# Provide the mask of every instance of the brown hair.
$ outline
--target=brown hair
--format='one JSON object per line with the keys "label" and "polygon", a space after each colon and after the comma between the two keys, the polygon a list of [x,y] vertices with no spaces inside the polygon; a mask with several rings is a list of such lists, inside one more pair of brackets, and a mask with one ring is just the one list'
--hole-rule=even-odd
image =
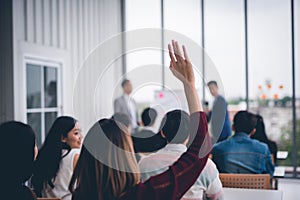
{"label": "brown hair", "polygon": [[[84,141],[84,144],[81,151],[79,159],[70,182],[69,188],[73,195],[73,200],[81,200],[85,199],[94,200],[100,200],[117,199],[129,189],[133,186],[138,183],[140,179],[139,174],[139,170],[134,153],[131,137],[126,131],[127,129],[120,128],[116,122],[112,119],[102,119],[95,124],[89,131]],[[105,137],[111,142],[105,142],[104,136]]]}

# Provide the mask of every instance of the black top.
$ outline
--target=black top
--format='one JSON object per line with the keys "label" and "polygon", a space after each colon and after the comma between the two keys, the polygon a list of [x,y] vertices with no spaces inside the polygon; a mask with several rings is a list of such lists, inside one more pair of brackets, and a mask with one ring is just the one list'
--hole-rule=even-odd
{"label": "black top", "polygon": [[277,164],[277,154],[278,148],[277,150],[277,145],[274,141],[268,140],[267,144],[269,148],[270,152],[270,153],[274,155],[274,164]]}
{"label": "black top", "polygon": [[162,148],[166,145],[166,140],[162,137],[160,133],[155,134],[154,132],[150,130],[143,129],[136,132],[136,133],[132,135],[133,145],[134,145],[134,149],[136,153],[141,152],[153,152],[158,150]]}
{"label": "black top", "polygon": [[16,187],[18,188],[12,187],[14,188],[8,188],[2,187],[1,190],[3,189],[3,191],[1,193],[1,199],[18,200],[36,200],[37,198],[34,192],[29,188],[25,186],[20,186],[22,187]]}

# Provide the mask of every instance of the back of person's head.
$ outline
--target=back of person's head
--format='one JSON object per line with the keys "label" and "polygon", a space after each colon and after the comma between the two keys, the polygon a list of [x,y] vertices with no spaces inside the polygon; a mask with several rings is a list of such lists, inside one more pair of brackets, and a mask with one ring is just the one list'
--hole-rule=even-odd
{"label": "back of person's head", "polygon": [[72,193],[74,199],[116,199],[129,189],[139,181],[139,171],[136,159],[134,155],[133,145],[129,133],[119,127],[118,123],[113,119],[102,119],[93,125],[86,135],[80,156],[72,177],[69,188]]}
{"label": "back of person's head", "polygon": [[167,113],[162,120],[160,127],[160,129],[163,133],[167,142],[177,144],[181,144],[185,142],[189,135],[189,131],[190,121],[189,114],[182,110],[174,110]]}
{"label": "back of person's head", "polygon": [[251,138],[256,139],[262,142],[267,143],[269,141],[266,134],[264,120],[263,122],[263,118],[262,116],[257,114],[256,117],[257,119],[256,130],[255,134],[252,135]]}
{"label": "back of person's head", "polygon": [[256,125],[256,120],[257,122],[255,115],[247,111],[240,111],[236,113],[233,120],[233,125],[235,132],[243,132],[249,134],[255,129]]}
{"label": "back of person's head", "polygon": [[28,180],[32,174],[34,159],[35,134],[32,128],[28,125],[23,123],[14,121],[9,121],[11,122],[6,122],[0,125],[0,135],[2,142],[0,146],[0,155],[2,161],[0,167],[0,171],[1,183],[8,186],[13,185],[21,184]]}
{"label": "back of person's head", "polygon": [[213,81],[209,81],[207,84],[207,86],[214,85],[217,87],[218,87],[218,85],[216,81],[212,80]]}
{"label": "back of person's head", "polygon": [[144,109],[141,116],[143,124],[145,125],[143,126],[152,126],[155,122],[157,115],[157,111],[154,109],[150,107],[146,107],[148,108]]}
{"label": "back of person's head", "polygon": [[116,113],[112,116],[112,120],[113,119],[116,121],[121,123],[128,128],[130,127],[130,122],[131,124],[129,116],[123,113],[118,113],[120,112]]}
{"label": "back of person's head", "polygon": [[[52,187],[54,187],[52,181],[56,176],[59,169],[61,159],[69,153],[71,149],[68,143],[62,142],[62,138],[68,137],[68,133],[75,127],[77,120],[72,117],[68,116],[61,116],[56,119],[52,125],[48,133],[44,143],[40,150],[35,163],[34,171],[34,175],[32,181],[33,185],[39,197],[44,183],[48,183]],[[67,149],[67,153],[63,155],[62,150]]]}

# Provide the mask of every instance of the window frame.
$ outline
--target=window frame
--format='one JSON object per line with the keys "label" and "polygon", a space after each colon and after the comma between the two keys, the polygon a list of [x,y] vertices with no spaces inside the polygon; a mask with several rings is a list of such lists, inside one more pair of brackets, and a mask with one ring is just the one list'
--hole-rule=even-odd
{"label": "window frame", "polygon": [[[61,73],[62,69],[62,64],[58,62],[57,61],[39,58],[38,57],[26,56],[24,59],[24,87],[23,87],[25,103],[24,104],[24,110],[25,108],[24,116],[25,122],[28,123],[27,113],[40,113],[41,115],[41,143],[43,143],[45,139],[46,135],[45,128],[46,128],[45,123],[45,114],[48,113],[52,112],[56,112],[58,116],[62,115],[62,77]],[[27,100],[27,65],[29,64],[36,65],[40,67],[41,69],[41,74],[40,72],[41,80],[41,107],[39,108],[28,108],[26,98]],[[57,105],[56,107],[46,108],[45,105],[44,99],[45,95],[44,88],[44,72],[46,67],[49,67],[57,69]]]}

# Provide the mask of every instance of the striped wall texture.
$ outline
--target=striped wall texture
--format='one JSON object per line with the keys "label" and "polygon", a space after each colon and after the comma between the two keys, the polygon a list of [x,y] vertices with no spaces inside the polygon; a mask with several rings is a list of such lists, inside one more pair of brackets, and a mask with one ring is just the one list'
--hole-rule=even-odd
{"label": "striped wall texture", "polygon": [[[36,46],[57,51],[67,52],[68,56],[68,65],[62,66],[63,92],[62,96],[63,100],[62,106],[63,114],[74,115],[82,122],[84,128],[89,127],[96,118],[112,114],[110,109],[112,104],[111,99],[107,99],[103,94],[103,89],[112,90],[114,84],[121,74],[122,70],[122,64],[121,60],[115,61],[112,66],[113,70],[109,70],[110,78],[106,82],[102,82],[98,88],[102,88],[100,92],[94,92],[92,97],[90,90],[94,90],[96,82],[105,66],[99,66],[96,62],[89,67],[89,72],[81,76],[85,84],[76,85],[79,74],[82,70],[82,67],[88,57],[97,46],[115,35],[121,33],[121,0],[13,0],[14,36],[14,58],[15,62],[14,67],[15,79],[22,79],[24,75],[21,69],[25,67],[21,60],[25,52],[20,53],[20,43],[32,44]],[[17,91],[19,90],[15,85],[15,106],[17,110],[15,111],[16,119],[24,121],[24,105],[17,99],[24,98],[24,91]],[[102,103],[96,106],[96,109],[93,114],[84,112],[87,108],[81,103],[88,99],[96,98],[94,96],[98,97],[97,101]],[[115,43],[114,48],[121,52],[122,46],[121,40]],[[74,111],[74,97],[80,103],[75,106],[77,111]],[[21,85],[24,80],[15,83]],[[96,73],[98,77],[92,75]]]}
{"label": "striped wall texture", "polygon": [[120,32],[120,9],[118,0],[23,0],[24,6],[24,34],[24,40],[28,42],[64,49],[70,51],[72,55],[72,65],[78,68],[78,64],[82,62],[89,52],[92,49],[104,39]]}

